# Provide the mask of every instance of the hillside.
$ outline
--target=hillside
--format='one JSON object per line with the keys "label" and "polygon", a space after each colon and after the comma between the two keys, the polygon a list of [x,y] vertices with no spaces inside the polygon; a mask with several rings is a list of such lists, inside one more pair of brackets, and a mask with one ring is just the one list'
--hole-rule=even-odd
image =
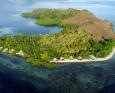
{"label": "hillside", "polygon": [[104,57],[110,53],[115,45],[114,35],[110,26],[110,23],[101,20],[96,18],[96,17],[87,11],[85,10],[66,9],[67,10],[57,9],[37,9],[29,13],[23,13],[22,16],[28,18],[35,18],[36,22],[34,23],[44,26],[59,26],[63,28],[60,32],[47,35],[29,35],[31,36],[25,35],[9,36],[0,38],[0,51],[11,54],[12,55],[20,55],[24,58],[30,63],[36,66],[41,66],[49,68],[52,68],[56,66],[55,64],[50,64],[49,62],[55,58],[60,59],[60,57],[68,58],[71,56],[74,58],[82,57],[83,58],[89,58],[89,55],[93,55],[97,57]]}
{"label": "hillside", "polygon": [[29,17],[39,19],[34,23],[41,25],[49,26],[54,25],[52,26],[57,25],[62,26],[62,27],[66,25],[75,25],[80,28],[81,28],[90,36],[91,36],[97,40],[100,40],[98,41],[105,39],[115,39],[115,34],[112,30],[112,26],[110,22],[106,20],[102,20],[94,16],[93,14],[86,10],[77,10],[69,8],[69,9],[64,10],[63,8],[63,10],[59,9],[37,9],[29,13],[23,13],[22,16],[25,17]]}
{"label": "hillside", "polygon": [[113,27],[111,27],[111,23],[109,21],[105,20],[104,21],[97,18],[95,16],[88,12],[82,12],[80,13],[79,14],[72,17],[68,18],[64,20],[63,21],[64,24],[75,24],[79,27],[83,28],[89,35],[93,35],[97,40],[108,39],[115,39],[115,32],[114,34],[111,28]]}

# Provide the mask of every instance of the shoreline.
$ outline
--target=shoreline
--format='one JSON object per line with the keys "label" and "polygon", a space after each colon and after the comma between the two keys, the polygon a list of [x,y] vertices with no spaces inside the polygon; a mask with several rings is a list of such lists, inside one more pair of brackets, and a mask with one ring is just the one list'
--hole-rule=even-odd
{"label": "shoreline", "polygon": [[74,60],[67,59],[54,61],[50,61],[50,63],[79,63],[92,62],[100,62],[108,60],[112,58],[115,53],[115,48],[113,48],[112,52],[107,56],[103,58],[89,59],[81,59],[83,60],[73,59]]}

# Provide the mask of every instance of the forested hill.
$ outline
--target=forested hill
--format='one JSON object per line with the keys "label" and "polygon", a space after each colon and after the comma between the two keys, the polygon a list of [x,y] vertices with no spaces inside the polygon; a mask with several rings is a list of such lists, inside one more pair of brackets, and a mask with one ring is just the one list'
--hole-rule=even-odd
{"label": "forested hill", "polygon": [[115,36],[113,32],[112,31],[110,23],[107,21],[103,21],[97,18],[92,14],[86,10],[82,10],[68,9],[62,10],[64,9],[37,9],[33,11],[28,13],[23,13],[22,16],[25,17],[35,18],[36,22],[34,23],[44,26],[59,26],[63,28],[62,30],[57,33],[55,33],[47,35],[29,35],[31,36],[26,35],[22,35],[2,37],[0,39],[0,51],[8,53],[12,55],[21,54],[22,57],[32,64],[37,66],[41,66],[49,68],[55,67],[55,64],[52,64],[49,62],[55,58],[60,59],[60,57],[69,58],[70,58],[71,55],[73,58],[83,57],[81,58],[89,58],[89,55],[93,55],[97,57],[103,57],[108,55],[112,50],[112,49],[115,45]]}
{"label": "forested hill", "polygon": [[112,29],[112,25],[109,21],[105,20],[98,19],[98,18],[93,15],[93,14],[86,10],[77,10],[69,8],[70,9],[63,10],[65,9],[37,9],[29,13],[23,13],[22,16],[25,17],[30,17],[38,19],[36,22],[36,24],[43,25],[64,25],[62,26],[67,25],[75,25],[82,29],[87,33],[88,33],[89,37],[90,36],[96,37],[94,38],[98,40],[107,39],[115,39],[115,33],[113,33]]}

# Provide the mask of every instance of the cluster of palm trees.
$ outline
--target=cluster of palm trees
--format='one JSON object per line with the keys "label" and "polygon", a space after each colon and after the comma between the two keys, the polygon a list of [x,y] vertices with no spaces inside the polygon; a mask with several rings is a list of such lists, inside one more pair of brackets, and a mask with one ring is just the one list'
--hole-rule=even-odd
{"label": "cluster of palm trees", "polygon": [[[94,54],[94,56],[104,56],[108,54],[112,49],[113,46],[115,46],[115,41],[111,40],[104,40],[99,42],[94,39],[96,38],[92,38],[88,37],[88,34],[81,28],[76,25],[72,24],[65,25],[60,22],[59,25],[60,25],[64,28],[58,33],[57,33],[49,35],[43,35],[39,36],[35,35],[27,36],[29,35],[21,35],[5,37],[1,37],[0,40],[0,45],[9,49],[16,49],[14,50],[18,51],[22,50],[25,54],[24,57],[26,58],[28,62],[32,63],[34,65],[40,65],[48,67],[52,67],[53,64],[49,64],[50,60],[51,60],[56,57],[57,58],[59,58],[63,56],[65,58],[67,58],[71,56],[75,58],[80,56],[82,57],[86,57],[92,54]],[[39,10],[34,10],[34,11],[30,13],[27,13],[21,14],[26,17],[40,18],[44,20],[44,19],[53,20],[57,19],[62,20],[65,18],[69,18],[69,17],[74,15],[80,12],[79,10],[71,9],[64,10],[56,9],[37,9]],[[53,24],[57,22],[53,21],[52,21]],[[47,25],[45,21],[43,24],[45,25],[45,24]]]}

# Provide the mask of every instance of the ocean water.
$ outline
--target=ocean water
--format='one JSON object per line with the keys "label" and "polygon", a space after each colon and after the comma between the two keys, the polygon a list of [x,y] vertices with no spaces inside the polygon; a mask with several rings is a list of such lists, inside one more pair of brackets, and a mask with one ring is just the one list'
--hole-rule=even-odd
{"label": "ocean water", "polygon": [[115,85],[115,55],[109,60],[104,62],[100,62],[82,63],[76,63],[59,65],[59,67],[55,69],[51,70],[49,70],[47,69],[34,67],[26,62],[25,61],[25,60],[19,57],[11,56],[10,56],[6,54],[0,54],[0,93],[115,93],[115,89],[114,91]]}
{"label": "ocean water", "polygon": [[[0,54],[0,93],[115,93],[115,89],[114,91],[115,85],[115,54],[110,60],[103,62],[99,63],[77,64],[65,64],[53,70],[49,70],[41,68],[34,67],[27,63],[26,63],[24,59],[17,57],[9,56],[5,54]],[[29,34],[27,35],[36,34],[49,34],[55,32],[57,32],[61,29],[58,27],[45,27],[33,24],[35,20],[29,19],[25,19],[21,17],[20,18],[20,13],[24,12],[25,11],[29,11],[35,8],[64,8],[87,9],[97,16],[98,17],[102,19],[106,19],[112,22],[113,23],[113,27],[115,30],[115,1],[113,0],[60,0],[54,0],[56,1],[50,0],[1,0],[0,3],[0,36],[14,35],[19,34]],[[96,92],[93,91],[95,90]]]}
{"label": "ocean water", "polygon": [[31,0],[12,0],[1,0],[0,3],[0,36],[14,35],[19,34],[29,34],[27,35],[36,34],[47,34],[56,32],[60,31],[61,28],[57,27],[47,27],[41,26],[34,24],[34,21],[36,20],[29,19],[25,19],[20,16],[21,13],[26,11],[30,11],[35,8],[68,8],[83,9],[87,9],[97,16],[98,17],[102,19],[105,19],[111,21],[113,24],[113,28],[115,28],[115,12],[114,14],[115,8],[115,1],[111,0],[106,0],[102,1],[96,0],[54,0],[56,1],[50,0]]}
{"label": "ocean water", "polygon": [[5,36],[12,35],[23,34],[32,35],[32,34],[34,35],[39,34],[37,35],[42,34],[47,34],[56,32],[60,30],[60,28],[55,26],[56,27],[45,27],[34,24],[35,20],[31,19],[28,19],[28,20],[20,16],[22,12],[26,11],[28,10],[24,8],[27,6],[29,6],[29,4],[25,5],[27,4],[24,4],[20,3],[23,2],[22,0],[18,0],[21,1],[21,2],[18,2],[19,1],[17,0],[12,0],[14,1],[10,0],[12,1],[8,0],[1,0],[0,3],[1,8],[0,9],[0,21],[1,19],[0,26],[0,36]]}

